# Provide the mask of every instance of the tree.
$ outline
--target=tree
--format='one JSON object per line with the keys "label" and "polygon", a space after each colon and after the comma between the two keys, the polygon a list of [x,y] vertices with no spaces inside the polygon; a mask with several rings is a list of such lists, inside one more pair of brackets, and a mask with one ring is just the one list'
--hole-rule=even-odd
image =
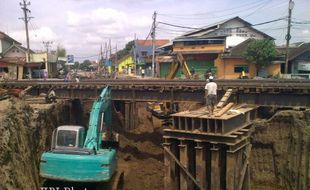
{"label": "tree", "polygon": [[84,71],[89,71],[90,69],[91,61],[89,60],[85,60],[80,64],[79,68]]}
{"label": "tree", "polygon": [[57,54],[56,52],[57,56],[58,57],[66,57],[66,49],[60,45],[58,45],[57,48]]}
{"label": "tree", "polygon": [[80,64],[77,60],[76,62],[75,60],[74,65],[73,64],[71,68],[76,71],[80,68],[79,67]]}
{"label": "tree", "polygon": [[134,40],[133,40],[129,42],[125,45],[125,48],[117,52],[117,56],[119,60],[120,59],[129,54],[131,51],[134,45]]}
{"label": "tree", "polygon": [[276,50],[274,41],[270,39],[263,39],[261,40],[254,40],[250,42],[244,54],[245,59],[253,63],[255,63],[256,67],[256,75],[258,75],[258,72],[263,68],[272,62],[276,56]]}
{"label": "tree", "polygon": [[[66,57],[66,49],[60,45],[58,45],[57,48],[56,54],[57,58],[62,57]],[[58,61],[58,65],[59,63],[61,67],[60,67],[59,71],[60,73],[65,74],[68,72],[68,69],[65,64],[67,62],[65,61]]]}

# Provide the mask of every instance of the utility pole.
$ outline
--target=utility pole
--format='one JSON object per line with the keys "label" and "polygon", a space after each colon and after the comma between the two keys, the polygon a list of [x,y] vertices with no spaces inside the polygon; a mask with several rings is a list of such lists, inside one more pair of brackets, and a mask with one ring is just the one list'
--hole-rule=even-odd
{"label": "utility pole", "polygon": [[288,69],[289,53],[289,44],[291,37],[290,33],[291,25],[291,18],[292,10],[294,7],[294,2],[293,0],[289,0],[288,15],[288,23],[287,34],[285,38],[286,40],[286,52],[285,69],[285,74],[288,74]]}
{"label": "utility pole", "polygon": [[156,28],[156,17],[157,15],[156,10],[153,15],[152,34],[151,32],[152,40],[152,76],[155,77],[155,70],[156,72],[155,67],[155,40],[156,34],[155,36]]}
{"label": "utility pole", "polygon": [[28,13],[32,13],[31,12],[27,7],[28,6],[32,3],[28,2],[26,1],[28,0],[24,0],[22,1],[24,2],[20,3],[21,9],[22,9],[24,13],[24,17],[18,19],[22,19],[25,23],[26,35],[27,51],[27,60],[25,61],[29,62],[30,60],[30,53],[29,36],[28,27],[28,23],[32,17],[28,17]]}
{"label": "utility pole", "polygon": [[115,66],[114,71],[118,71],[117,67],[118,69],[118,59],[117,52],[118,54],[117,43],[115,49],[116,49],[115,58]]}
{"label": "utility pole", "polygon": [[103,62],[103,56],[102,45],[101,43],[100,50],[99,55],[100,53],[99,57],[98,66],[97,70],[100,76],[101,76],[101,72],[102,68],[101,70]]}
{"label": "utility pole", "polygon": [[43,42],[44,46],[46,49],[47,55],[49,51],[49,46],[50,48],[53,43],[52,41],[43,41],[42,44]]}
{"label": "utility pole", "polygon": [[137,69],[136,55],[136,46],[135,48],[136,40],[136,33],[134,33],[134,40],[132,49],[133,51],[134,62],[135,74],[137,77],[137,73],[138,67]]}
{"label": "utility pole", "polygon": [[47,42],[43,41],[43,43],[46,49],[46,58],[45,65],[45,69],[47,72],[51,69],[47,68],[49,67],[48,63],[49,59],[48,52],[49,52],[49,48],[53,42],[51,41],[45,41]]}

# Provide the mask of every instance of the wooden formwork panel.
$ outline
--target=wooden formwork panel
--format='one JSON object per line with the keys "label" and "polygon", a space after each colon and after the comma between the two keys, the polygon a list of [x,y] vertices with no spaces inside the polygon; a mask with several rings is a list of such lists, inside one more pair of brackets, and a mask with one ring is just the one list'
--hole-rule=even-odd
{"label": "wooden formwork panel", "polygon": [[165,181],[165,190],[196,190],[194,189],[219,190],[224,189],[231,190],[248,189],[246,181],[249,174],[248,167],[249,144],[247,144],[234,152],[230,151],[230,147],[224,144],[215,144],[207,142],[171,138],[167,137],[164,137],[165,143],[164,142]]}

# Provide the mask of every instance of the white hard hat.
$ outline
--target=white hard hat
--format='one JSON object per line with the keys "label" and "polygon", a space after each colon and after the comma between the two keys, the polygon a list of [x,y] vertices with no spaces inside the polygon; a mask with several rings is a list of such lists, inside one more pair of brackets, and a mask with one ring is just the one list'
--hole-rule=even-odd
{"label": "white hard hat", "polygon": [[209,76],[209,79],[212,80],[215,78],[213,76]]}

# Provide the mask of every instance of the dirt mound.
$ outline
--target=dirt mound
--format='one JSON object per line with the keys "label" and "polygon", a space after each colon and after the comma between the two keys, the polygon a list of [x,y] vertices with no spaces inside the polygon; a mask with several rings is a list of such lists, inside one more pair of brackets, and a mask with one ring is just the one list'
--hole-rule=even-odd
{"label": "dirt mound", "polygon": [[39,165],[41,153],[49,147],[50,143],[50,138],[53,128],[63,121],[61,108],[57,105],[49,105],[44,107],[36,106],[32,107],[28,104],[17,99],[11,99],[9,100],[1,101],[0,112],[1,117],[0,120],[0,173],[0,185],[3,189],[14,190],[23,189],[23,190],[37,189],[40,187],[39,170]]}
{"label": "dirt mound", "polygon": [[296,111],[291,110],[287,111],[281,111],[276,113],[271,119],[262,121],[255,123],[255,130],[252,136],[252,145],[253,145],[250,165],[251,169],[252,189],[310,189],[309,167],[310,135],[310,111]]}
{"label": "dirt mound", "polygon": [[[163,150],[161,145],[162,141],[162,136],[161,121],[151,115],[146,109],[146,105],[142,103],[138,103],[138,124],[136,128],[130,131],[120,130],[120,135],[119,162],[119,166],[124,170],[125,174],[125,181],[124,190],[162,190],[163,188],[164,169],[163,160]],[[122,122],[114,120],[114,125],[118,125],[120,126]],[[118,117],[118,119],[122,119],[124,117]]]}

